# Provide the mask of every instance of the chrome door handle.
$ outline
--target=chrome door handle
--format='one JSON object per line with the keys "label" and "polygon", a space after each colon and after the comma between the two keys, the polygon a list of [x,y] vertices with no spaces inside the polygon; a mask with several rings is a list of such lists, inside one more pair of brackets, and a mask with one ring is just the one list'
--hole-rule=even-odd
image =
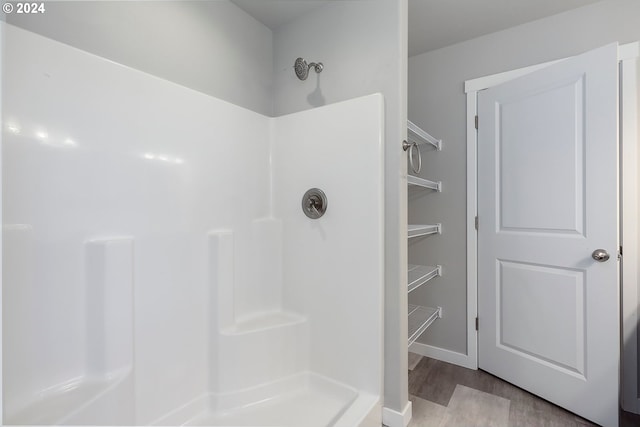
{"label": "chrome door handle", "polygon": [[608,252],[606,250],[602,249],[597,249],[593,251],[592,256],[592,257],[595,261],[602,262],[609,260],[610,256]]}

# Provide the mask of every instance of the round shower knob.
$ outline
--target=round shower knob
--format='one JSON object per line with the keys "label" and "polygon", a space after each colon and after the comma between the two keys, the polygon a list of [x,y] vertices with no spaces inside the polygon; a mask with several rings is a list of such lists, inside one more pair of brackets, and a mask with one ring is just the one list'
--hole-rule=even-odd
{"label": "round shower knob", "polygon": [[325,193],[321,190],[317,188],[312,188],[305,192],[302,199],[302,209],[306,216],[312,219],[317,219],[323,216],[326,211],[328,203]]}

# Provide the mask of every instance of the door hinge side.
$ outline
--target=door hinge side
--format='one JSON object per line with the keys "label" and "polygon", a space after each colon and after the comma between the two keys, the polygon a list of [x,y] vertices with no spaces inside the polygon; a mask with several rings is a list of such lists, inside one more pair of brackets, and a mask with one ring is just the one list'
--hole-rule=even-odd
{"label": "door hinge side", "polygon": [[478,216],[475,216],[475,221],[474,226],[475,224],[475,229],[478,230],[479,226],[479,221]]}
{"label": "door hinge side", "polygon": [[623,255],[623,247],[621,246],[620,245],[617,257],[618,260],[621,260]]}
{"label": "door hinge side", "polygon": [[479,329],[479,319],[477,316],[475,319],[475,330],[478,331]]}
{"label": "door hinge side", "polygon": [[478,115],[475,115],[475,128],[477,131],[478,127],[479,121]]}

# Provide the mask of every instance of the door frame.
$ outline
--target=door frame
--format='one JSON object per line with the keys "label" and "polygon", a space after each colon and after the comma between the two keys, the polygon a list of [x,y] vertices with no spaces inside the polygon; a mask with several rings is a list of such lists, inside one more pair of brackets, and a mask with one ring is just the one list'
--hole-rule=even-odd
{"label": "door frame", "polygon": [[[626,380],[621,385],[621,401],[624,409],[631,412],[640,413],[640,397],[638,379],[638,335],[635,328],[640,319],[639,300],[640,273],[638,264],[639,254],[639,227],[637,221],[639,211],[638,170],[640,166],[639,152],[640,136],[638,118],[640,55],[640,41],[618,46],[620,109],[620,181],[621,185],[620,204],[620,242],[625,251],[621,266],[621,295],[625,296],[621,303],[621,315],[624,320],[621,327],[624,346],[621,350],[621,365],[624,375],[620,377]],[[472,369],[478,369],[478,336],[476,328],[476,321],[478,314],[478,282],[477,277],[478,239],[476,227],[477,203],[477,142],[476,121],[478,92],[565,60],[561,59],[466,81],[464,91],[466,95],[467,163],[467,224],[466,228],[467,236],[467,354],[463,365]]]}
{"label": "door frame", "polygon": [[640,322],[640,266],[638,262],[640,255],[639,201],[640,193],[638,189],[640,178],[638,171],[640,167],[640,124],[638,120],[640,104],[640,41],[632,44],[621,46],[618,55],[620,67],[620,157],[621,176],[620,217],[621,230],[620,241],[624,250],[621,262],[621,311],[622,319],[621,326],[622,342],[621,367],[623,373],[620,388],[621,405],[624,410],[635,413],[640,413],[640,389],[638,370],[640,356],[637,326]]}

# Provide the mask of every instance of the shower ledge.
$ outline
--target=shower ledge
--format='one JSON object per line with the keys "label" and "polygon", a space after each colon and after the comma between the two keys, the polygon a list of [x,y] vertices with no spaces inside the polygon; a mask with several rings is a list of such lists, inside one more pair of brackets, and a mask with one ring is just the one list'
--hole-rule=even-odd
{"label": "shower ledge", "polygon": [[221,333],[225,335],[231,335],[251,333],[285,326],[293,325],[305,322],[307,318],[297,313],[284,311],[274,311],[272,312],[265,312],[253,315],[242,317],[236,320],[235,324],[221,330]]}
{"label": "shower ledge", "polygon": [[76,415],[124,382],[131,373],[131,368],[125,368],[107,375],[95,377],[91,376],[75,378],[65,383],[50,388],[40,393],[39,398],[31,402],[17,413],[8,415],[6,421],[8,425],[45,425],[64,424],[73,419]]}

